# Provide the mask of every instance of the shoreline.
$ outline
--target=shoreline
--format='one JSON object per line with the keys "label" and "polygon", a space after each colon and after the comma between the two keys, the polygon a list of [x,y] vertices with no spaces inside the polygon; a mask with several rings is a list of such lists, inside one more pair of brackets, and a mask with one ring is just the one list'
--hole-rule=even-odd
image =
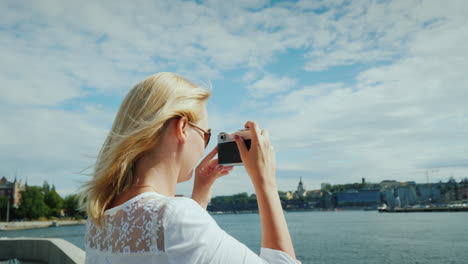
{"label": "shoreline", "polygon": [[81,225],[86,224],[86,220],[48,220],[46,221],[24,221],[4,222],[0,222],[0,231],[8,231],[19,230],[32,229],[52,227],[54,223],[58,224],[58,226]]}
{"label": "shoreline", "polygon": [[402,213],[423,212],[468,212],[468,207],[430,207],[426,208],[404,208],[384,209],[377,210],[381,213]]}

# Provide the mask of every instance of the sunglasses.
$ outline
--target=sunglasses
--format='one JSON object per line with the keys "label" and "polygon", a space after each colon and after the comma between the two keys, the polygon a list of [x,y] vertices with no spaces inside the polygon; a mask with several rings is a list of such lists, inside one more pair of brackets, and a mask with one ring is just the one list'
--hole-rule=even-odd
{"label": "sunglasses", "polygon": [[203,137],[205,142],[205,149],[206,149],[210,140],[211,136],[211,129],[209,129],[206,131],[198,126],[191,122],[188,122],[188,124],[197,129],[203,133]]}

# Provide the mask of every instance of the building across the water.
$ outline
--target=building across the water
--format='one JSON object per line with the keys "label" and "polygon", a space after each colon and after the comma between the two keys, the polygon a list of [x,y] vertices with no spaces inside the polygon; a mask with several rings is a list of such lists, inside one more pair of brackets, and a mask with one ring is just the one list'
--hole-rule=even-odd
{"label": "building across the water", "polygon": [[367,207],[376,208],[381,205],[381,201],[380,192],[376,190],[362,190],[358,191],[354,190],[350,190],[350,191],[334,193],[336,203],[336,207],[340,208],[341,207]]}
{"label": "building across the water", "polygon": [[461,185],[461,198],[463,199],[467,199],[468,201],[468,178],[466,178],[462,180]]}
{"label": "building across the water", "polygon": [[7,177],[2,177],[0,180],[0,197],[7,197],[9,201],[11,206],[17,208],[19,204],[21,197],[21,193],[25,188],[25,186],[19,181],[17,181],[16,177],[13,182],[9,182],[6,178]]}
{"label": "building across the water", "polygon": [[303,177],[301,177],[298,185],[296,193],[297,195],[297,197],[305,197],[307,193],[303,185],[302,178]]}

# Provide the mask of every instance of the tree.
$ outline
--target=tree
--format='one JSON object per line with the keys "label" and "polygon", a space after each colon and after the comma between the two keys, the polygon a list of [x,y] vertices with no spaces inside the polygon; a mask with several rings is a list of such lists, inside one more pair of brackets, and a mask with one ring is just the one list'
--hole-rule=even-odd
{"label": "tree", "polygon": [[212,199],[208,208],[209,211],[237,211],[254,210],[258,210],[258,208],[256,200],[256,196],[254,195],[249,196],[246,192],[241,193],[229,196],[219,196],[212,198]]}
{"label": "tree", "polygon": [[44,181],[43,183],[42,190],[44,194],[48,193],[51,189],[50,190],[50,186],[47,181]]}
{"label": "tree", "polygon": [[331,191],[332,187],[332,185],[328,183],[324,183],[323,185],[322,183],[322,187],[321,190],[324,191]]}
{"label": "tree", "polygon": [[7,197],[5,196],[1,196],[0,199],[0,221],[2,221],[6,220],[7,209],[8,205],[7,206],[8,202],[9,202]]}
{"label": "tree", "polygon": [[60,196],[56,191],[54,186],[52,186],[51,190],[49,187],[49,191],[44,193],[44,200],[45,204],[49,207],[49,212],[48,216],[50,217],[51,216],[58,217],[60,216],[60,212],[63,206],[63,200]]}
{"label": "tree", "polygon": [[48,215],[49,208],[44,201],[44,195],[41,187],[33,186],[26,186],[25,190],[21,191],[21,197],[20,204],[18,210],[19,217],[31,219],[36,219],[40,217],[44,217]]}
{"label": "tree", "polygon": [[74,194],[73,194],[65,197],[64,202],[64,209],[65,209],[68,216],[71,217],[76,217],[81,214],[79,212],[78,195]]}

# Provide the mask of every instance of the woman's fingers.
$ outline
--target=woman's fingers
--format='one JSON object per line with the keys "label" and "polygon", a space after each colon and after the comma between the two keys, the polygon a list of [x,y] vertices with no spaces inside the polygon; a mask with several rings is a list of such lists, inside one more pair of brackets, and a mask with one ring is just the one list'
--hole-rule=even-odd
{"label": "woman's fingers", "polygon": [[225,166],[227,167],[223,167],[223,168],[219,173],[218,177],[224,176],[229,174],[233,169],[233,166]]}
{"label": "woman's fingers", "polygon": [[201,174],[205,176],[219,176],[220,174],[225,175],[227,175],[225,173],[229,174],[228,173],[233,170],[234,167],[232,166],[227,166],[219,165],[218,162],[218,158],[211,160],[207,163],[209,164],[204,164],[204,166],[200,168]]}
{"label": "woman's fingers", "polygon": [[231,166],[225,166],[227,167],[222,167],[221,171],[224,172],[229,172],[233,170],[233,167]]}
{"label": "woman's fingers", "polygon": [[210,160],[208,164],[208,167],[212,169],[215,169],[218,165],[218,158],[217,158]]}
{"label": "woman's fingers", "polygon": [[241,160],[245,161],[245,156],[247,155],[248,151],[247,147],[244,140],[240,137],[236,135],[235,138],[236,143],[239,150],[240,156],[241,156]]}
{"label": "woman's fingers", "polygon": [[252,148],[247,152],[243,152],[243,145],[238,143],[244,143],[236,141],[238,144],[241,154],[242,162],[254,185],[267,182],[274,184],[276,184],[275,171],[275,154],[272,146],[269,140],[269,132],[266,130],[260,130],[258,126],[255,122],[249,121],[244,126],[250,130],[252,138]]}
{"label": "woman's fingers", "polygon": [[224,171],[220,173],[219,177],[221,177],[229,174],[231,172],[229,171]]}
{"label": "woman's fingers", "polygon": [[255,122],[251,121],[247,121],[245,125],[246,128],[250,128],[249,129],[251,132],[253,144],[255,142],[259,142],[259,138],[260,132],[258,126]]}
{"label": "woman's fingers", "polygon": [[208,154],[207,155],[202,161],[200,164],[205,164],[205,165],[211,160],[215,157],[218,151],[217,146],[215,146],[213,150]]}

